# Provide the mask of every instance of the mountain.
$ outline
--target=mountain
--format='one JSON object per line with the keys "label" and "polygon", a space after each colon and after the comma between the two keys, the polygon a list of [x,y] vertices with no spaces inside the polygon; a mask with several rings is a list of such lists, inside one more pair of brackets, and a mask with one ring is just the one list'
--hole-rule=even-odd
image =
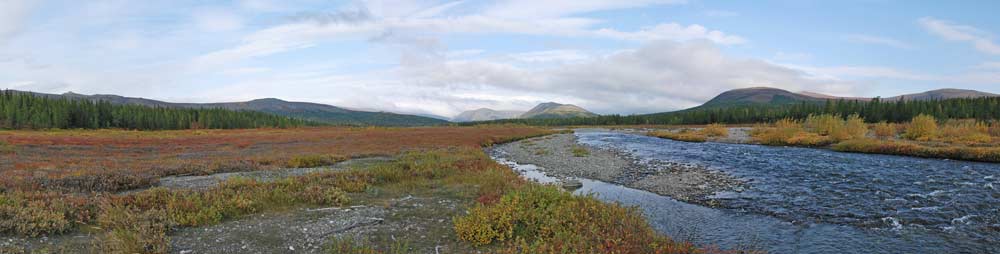
{"label": "mountain", "polygon": [[374,112],[351,110],[329,105],[304,102],[293,102],[272,98],[259,99],[243,102],[207,103],[173,103],[141,98],[127,97],[116,95],[83,95],[70,92],[62,94],[47,94],[28,92],[40,96],[55,98],[84,99],[94,101],[105,101],[115,104],[129,104],[155,107],[178,108],[220,108],[232,110],[239,110],[256,111],[326,123],[342,125],[367,125],[390,126],[416,126],[435,125],[447,123],[448,121],[426,117],[386,112]]}
{"label": "mountain", "polygon": [[[752,88],[736,89],[724,92],[715,97],[702,105],[691,109],[754,105],[778,105],[799,103],[804,101],[809,102],[823,102],[827,100],[838,100],[842,99],[846,100],[869,101],[874,98],[856,97],[840,97],[810,92],[805,92],[795,93],[780,89],[764,87],[756,87]],[[993,97],[998,97],[1000,95],[980,91],[959,89],[940,89],[920,93],[908,94],[880,99],[884,101],[896,101],[901,99],[908,100],[934,100],[960,98]]]}
{"label": "mountain", "polygon": [[590,112],[580,107],[569,104],[562,104],[551,102],[546,103],[542,103],[533,108],[519,117],[522,118],[562,118],[585,117],[591,117],[598,116],[597,114]]}
{"label": "mountain", "polygon": [[842,99],[847,100],[868,101],[870,101],[874,98],[860,97],[842,97],[823,94],[812,92],[804,91],[797,93],[799,94],[812,97],[823,99],[827,99],[838,100]]}
{"label": "mountain", "polygon": [[777,105],[798,103],[802,101],[814,101],[819,102],[826,99],[790,92],[782,89],[763,87],[736,89],[724,92],[715,97],[697,108],[711,108],[718,107],[739,106],[757,104],[766,104]]}
{"label": "mountain", "polygon": [[486,108],[481,108],[479,109],[466,111],[461,113],[453,118],[452,120],[456,122],[486,121],[492,120],[507,119],[517,118],[525,112],[521,111],[502,111],[494,110]]}
{"label": "mountain", "polygon": [[938,100],[942,99],[965,98],[992,97],[998,97],[1000,95],[973,90],[957,89],[941,89],[928,91],[920,93],[908,94],[886,98],[882,100],[892,101],[896,101],[901,99],[906,100]]}

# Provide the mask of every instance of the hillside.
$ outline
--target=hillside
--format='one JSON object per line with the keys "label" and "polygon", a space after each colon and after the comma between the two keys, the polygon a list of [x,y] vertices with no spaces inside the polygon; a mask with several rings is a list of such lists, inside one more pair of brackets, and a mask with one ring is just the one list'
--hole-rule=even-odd
{"label": "hillside", "polygon": [[813,101],[818,102],[826,100],[824,99],[791,92],[782,89],[762,87],[756,87],[754,88],[736,89],[724,92],[715,97],[697,108],[709,108],[735,106],[753,105],[758,104],[781,105],[798,103],[802,101]]}
{"label": "hillside", "polygon": [[598,116],[597,114],[590,112],[580,107],[569,104],[562,104],[551,102],[546,103],[542,103],[533,108],[519,117],[522,118],[563,118],[586,117],[591,117]]}
{"label": "hillside", "polygon": [[907,94],[886,98],[883,100],[892,101],[896,101],[901,99],[906,100],[939,100],[943,99],[966,98],[993,97],[998,97],[1000,95],[973,90],[957,89],[949,89],[941,89],[911,94]]}
{"label": "hillside", "polygon": [[496,110],[485,108],[481,108],[479,109],[466,111],[461,113],[453,118],[452,120],[456,122],[486,121],[494,120],[507,119],[517,118],[525,112],[521,111],[512,111]]}
{"label": "hillside", "polygon": [[85,95],[73,93],[55,94],[47,94],[28,92],[36,95],[51,98],[60,98],[83,99],[93,101],[105,101],[115,104],[137,105],[172,108],[220,108],[232,110],[240,110],[255,111],[331,124],[346,125],[408,126],[416,126],[437,125],[446,123],[448,121],[426,117],[386,112],[374,112],[351,110],[324,104],[301,102],[291,102],[272,98],[260,99],[243,102],[205,103],[173,103],[141,98],[99,94],[95,95]]}

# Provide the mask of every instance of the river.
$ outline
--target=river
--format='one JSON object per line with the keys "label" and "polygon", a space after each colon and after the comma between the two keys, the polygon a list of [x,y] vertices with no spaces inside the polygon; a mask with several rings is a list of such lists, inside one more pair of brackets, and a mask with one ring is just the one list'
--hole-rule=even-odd
{"label": "river", "polygon": [[[686,203],[648,192],[588,179],[580,179],[585,185],[575,193],[596,195],[600,199],[639,207],[657,230],[676,239],[685,240],[701,245],[713,245],[726,249],[747,249],[766,250],[772,253],[1000,253],[1000,190],[1000,164],[914,158],[910,157],[845,153],[816,149],[718,143],[690,143],[608,131],[583,131],[575,134],[579,143],[602,149],[616,149],[651,165],[661,161],[695,164],[728,173],[749,182],[749,187],[740,192],[717,193],[713,198],[722,208],[711,208]],[[494,158],[517,169],[527,177],[542,182],[555,181],[533,165],[522,165],[504,158],[503,154],[494,154]]]}

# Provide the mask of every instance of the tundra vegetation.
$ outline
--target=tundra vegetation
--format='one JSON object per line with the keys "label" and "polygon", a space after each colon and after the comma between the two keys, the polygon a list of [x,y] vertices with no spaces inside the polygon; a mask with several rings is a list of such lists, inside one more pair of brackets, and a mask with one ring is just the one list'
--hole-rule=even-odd
{"label": "tundra vegetation", "polygon": [[[983,97],[979,98],[959,98],[939,100],[899,100],[893,101],[876,99],[869,101],[863,101],[844,99],[815,102],[805,101],[794,104],[770,105],[745,105],[726,107],[698,107],[679,111],[639,115],[606,115],[591,117],[552,119],[510,119],[491,121],[491,123],[514,123],[543,126],[602,125],[694,125],[718,123],[739,124],[771,123],[784,119],[802,120],[811,115],[838,115],[845,116],[856,114],[870,122],[904,123],[921,114],[929,115],[939,119],[976,119],[982,121],[1000,119],[1000,97]],[[478,123],[465,123],[471,125]]]}
{"label": "tundra vegetation", "polygon": [[728,129],[724,125],[715,123],[707,125],[699,130],[693,130],[688,128],[684,128],[676,132],[669,130],[657,130],[648,132],[647,135],[650,136],[688,142],[705,142],[712,138],[723,138],[728,137],[729,133]]}
{"label": "tundra vegetation", "polygon": [[807,117],[805,121],[798,121],[790,119],[783,119],[769,125],[763,124],[752,129],[751,134],[754,141],[766,145],[808,146],[813,147],[828,146],[836,151],[901,155],[932,158],[941,158],[993,162],[1000,162],[1000,123],[996,122],[989,123],[972,119],[951,119],[943,121],[928,115],[917,115],[909,123],[896,124],[881,122],[869,125],[857,115],[843,117],[835,115],[815,115]]}
{"label": "tundra vegetation", "polygon": [[[60,251],[104,253],[170,253],[170,235],[175,229],[211,225],[253,214],[302,207],[325,207],[372,202],[372,195],[402,195],[412,193],[448,193],[466,200],[469,214],[454,217],[452,234],[469,249],[503,253],[574,252],[643,253],[694,253],[703,252],[689,244],[676,242],[654,232],[637,210],[525,181],[509,168],[493,161],[481,150],[483,146],[553,133],[547,130],[520,126],[483,126],[477,127],[403,128],[346,128],[334,127],[278,129],[151,131],[100,130],[24,131],[0,131],[0,141],[17,151],[0,154],[0,234],[25,237],[40,237],[84,231],[94,236],[88,250],[72,249]],[[246,178],[233,178],[207,189],[190,190],[155,187],[159,177],[165,176],[323,166],[350,158],[374,155],[393,155],[396,160],[344,171],[325,171],[267,182]],[[329,251],[333,253],[405,253],[415,242],[407,240],[364,243],[345,238],[330,239]],[[45,252],[14,247],[0,252]]]}

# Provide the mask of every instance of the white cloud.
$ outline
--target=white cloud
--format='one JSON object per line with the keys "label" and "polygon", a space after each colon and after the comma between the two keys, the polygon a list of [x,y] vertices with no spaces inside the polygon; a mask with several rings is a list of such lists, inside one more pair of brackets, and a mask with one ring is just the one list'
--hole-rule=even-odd
{"label": "white cloud", "polygon": [[[663,41],[650,43],[638,49],[622,51],[576,63],[543,69],[519,67],[515,65],[486,60],[470,61],[449,61],[441,64],[400,70],[396,72],[402,82],[428,87],[470,90],[466,94],[479,94],[478,90],[537,95],[543,98],[562,97],[570,102],[604,113],[653,112],[684,108],[699,104],[725,90],[757,86],[768,86],[794,90],[809,90],[842,94],[855,93],[853,83],[833,80],[811,78],[804,72],[756,60],[734,58],[726,55],[711,42],[702,40],[682,43]],[[443,115],[458,112],[454,110],[450,112],[437,112]]]}
{"label": "white cloud", "polygon": [[577,62],[591,59],[589,55],[577,50],[550,50],[546,51],[529,52],[512,54],[509,56],[516,61],[528,63],[554,63],[561,64]]}
{"label": "white cloud", "polygon": [[[684,41],[706,39],[719,44],[739,44],[747,42],[744,38],[694,24],[687,26],[675,23],[665,23],[632,31],[623,31],[607,28],[595,28],[602,20],[574,17],[570,15],[601,10],[608,10],[682,2],[673,0],[613,1],[506,1],[488,6],[480,12],[458,16],[441,16],[446,11],[465,2],[448,3],[441,5],[422,5],[411,2],[404,4],[389,3],[381,1],[367,1],[360,7],[325,13],[304,13],[293,17],[294,22],[258,31],[245,37],[240,45],[205,54],[196,60],[196,67],[215,66],[249,58],[269,55],[312,46],[329,41],[351,39],[367,39],[378,41],[384,37],[418,34],[422,36],[436,36],[452,34],[517,34],[579,38],[597,38],[643,42],[662,40]],[[539,5],[524,9],[520,8],[533,3]]]}
{"label": "white cloud", "polygon": [[972,43],[975,49],[988,54],[1000,55],[1000,45],[993,42],[993,36],[989,33],[980,29],[971,26],[956,24],[950,21],[937,19],[930,17],[924,17],[918,21],[924,29],[933,34],[947,40],[968,42]]}
{"label": "white cloud", "polygon": [[887,46],[902,49],[914,49],[915,47],[908,43],[900,41],[895,39],[877,36],[868,35],[860,34],[853,34],[845,36],[846,40],[851,42]]}
{"label": "white cloud", "polygon": [[543,1],[531,0],[509,0],[507,1],[502,1],[490,7],[484,14],[488,16],[521,19],[548,18],[552,18],[604,10],[611,10],[633,8],[652,5],[679,4],[687,2],[683,0],[642,0],[620,1],[592,0],[547,0]]}
{"label": "white cloud", "polygon": [[878,66],[847,66],[825,67],[814,67],[796,66],[796,68],[804,70],[816,75],[823,76],[849,78],[849,77],[872,78],[884,78],[908,80],[929,81],[942,80],[940,76],[919,74],[894,68]]}
{"label": "white cloud", "polygon": [[8,0],[4,1],[0,1],[0,44],[14,36],[24,27],[24,19],[26,19],[33,4],[33,2],[28,0]]}

